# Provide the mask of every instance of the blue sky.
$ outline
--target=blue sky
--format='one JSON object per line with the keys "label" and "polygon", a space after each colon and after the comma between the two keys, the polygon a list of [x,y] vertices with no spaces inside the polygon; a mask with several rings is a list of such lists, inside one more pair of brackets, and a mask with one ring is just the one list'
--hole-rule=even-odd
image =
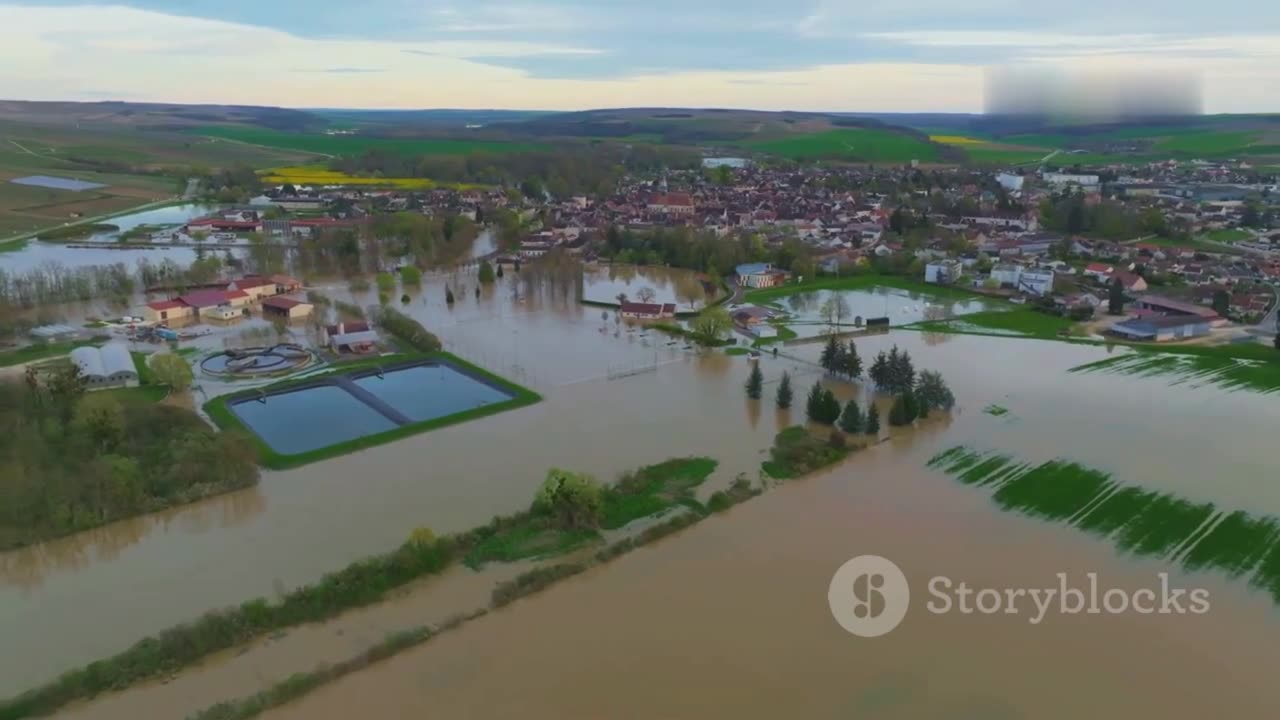
{"label": "blue sky", "polygon": [[978,111],[982,105],[982,70],[989,65],[1086,68],[1099,73],[1154,67],[1174,77],[1204,76],[1206,110],[1224,112],[1280,110],[1280,3],[1234,0],[1207,3],[1184,0],[1078,0],[1068,3],[1033,0],[796,0],[786,3],[761,0],[611,0],[379,0],[306,2],[125,0],[104,4],[73,0],[31,0],[18,4],[0,2],[0,97],[87,100],[109,97],[190,102],[246,102],[306,106],[582,108],[621,105],[710,105],[866,111]]}

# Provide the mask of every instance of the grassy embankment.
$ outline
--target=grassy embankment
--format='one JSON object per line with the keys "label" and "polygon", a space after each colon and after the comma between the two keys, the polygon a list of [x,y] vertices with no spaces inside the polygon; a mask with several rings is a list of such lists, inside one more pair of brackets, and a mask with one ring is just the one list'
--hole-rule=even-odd
{"label": "grassy embankment", "polygon": [[[192,623],[177,626],[143,640],[122,653],[68,673],[49,684],[0,704],[0,720],[12,720],[51,713],[71,702],[126,688],[176,671],[210,655],[290,627],[327,620],[347,611],[382,601],[392,590],[501,547],[510,547],[510,529],[538,522],[550,526],[549,512],[536,508],[457,535],[437,538],[428,531],[418,530],[407,542],[389,553],[360,560],[311,584],[294,589],[273,602],[260,598],[228,609],[207,613]],[[608,561],[761,493],[741,479],[726,490],[713,493],[704,507],[691,494],[717,466],[710,458],[682,458],[643,468],[625,476],[606,490],[601,526],[605,528],[641,518],[662,516],[679,506],[689,509],[597,551],[592,561],[538,568],[494,588],[491,607],[500,607],[597,563]],[[211,718],[246,718],[300,695],[299,688],[312,689],[321,683],[427,640],[445,628],[436,627],[398,633],[346,663],[294,676],[251,698],[215,706],[199,717]],[[555,556],[582,545],[565,540],[549,543],[540,556]],[[580,531],[560,528],[557,532],[571,538]],[[525,552],[513,552],[511,558],[526,558]]]}
{"label": "grassy embankment", "polygon": [[1112,541],[1121,551],[1180,563],[1186,570],[1219,570],[1232,577],[1248,577],[1251,586],[1270,593],[1275,603],[1280,604],[1280,519],[1218,509],[1211,503],[1196,503],[1165,493],[1121,485],[1105,473],[1060,459],[1035,466],[1005,455],[978,452],[960,445],[937,455],[928,464],[949,474],[968,485],[990,489],[997,504],[1003,509],[1054,522],[1060,522]]}
{"label": "grassy embankment", "polygon": [[[204,405],[205,412],[222,429],[242,430],[254,440],[262,465],[274,469],[287,469],[347,454],[396,441],[417,434],[485,417],[539,402],[543,398],[535,392],[502,378],[447,352],[391,354],[390,355],[342,365],[331,371],[293,380],[286,380],[263,387],[229,394],[212,399]],[[431,360],[444,361],[493,384],[511,395],[511,399],[475,408],[439,418],[403,425],[390,430],[299,454],[283,454],[275,451],[240,420],[229,407],[234,401],[258,397],[262,393],[270,393],[308,384],[325,377],[408,360]]]}
{"label": "grassy embankment", "polygon": [[1229,346],[1168,348],[1169,352],[1150,350],[1122,354],[1072,368],[1069,373],[1099,373],[1146,377],[1169,377],[1171,385],[1189,384],[1208,385],[1231,391],[1245,390],[1265,394],[1280,393],[1280,351],[1263,344],[1240,346]]}
{"label": "grassy embankment", "polygon": [[763,462],[761,468],[764,473],[776,479],[793,479],[813,472],[841,461],[853,451],[863,447],[856,438],[843,438],[837,443],[818,437],[802,426],[793,426],[783,430],[777,434],[770,452],[770,460]]}

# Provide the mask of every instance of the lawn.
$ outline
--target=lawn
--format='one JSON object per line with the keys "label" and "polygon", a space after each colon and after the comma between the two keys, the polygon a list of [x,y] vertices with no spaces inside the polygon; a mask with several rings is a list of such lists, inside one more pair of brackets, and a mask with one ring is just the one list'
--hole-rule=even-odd
{"label": "lawn", "polygon": [[466,155],[479,152],[505,153],[547,149],[544,144],[437,138],[388,138],[354,135],[328,135],[321,133],[293,133],[262,128],[219,126],[209,126],[195,130],[201,135],[263,146],[328,155],[358,155],[370,150],[374,150],[403,155]]}
{"label": "lawn", "polygon": [[[410,353],[391,355],[338,365],[333,370],[297,379],[284,380],[264,387],[219,396],[205,403],[204,410],[211,420],[223,430],[240,430],[252,439],[258,451],[261,464],[275,470],[292,468],[393,442],[413,435],[527,406],[542,401],[540,395],[446,352]],[[346,374],[359,369],[412,360],[442,360],[487,380],[513,395],[512,399],[425,421],[402,425],[386,431],[306,452],[290,455],[278,453],[242,422],[229,405],[236,400],[258,397],[262,392],[274,391],[311,383],[317,379],[336,374]]]}
{"label": "lawn", "polygon": [[1220,243],[1233,243],[1238,241],[1251,239],[1253,237],[1252,233],[1242,229],[1235,228],[1231,229],[1219,229],[1208,232],[1206,236],[1209,240]]}
{"label": "lawn", "polygon": [[68,355],[76,347],[101,344],[102,340],[93,340],[85,342],[60,342],[32,344],[21,348],[0,353],[0,367],[9,367],[30,362]]}
{"label": "lawn", "polygon": [[914,160],[933,162],[939,159],[938,147],[917,136],[878,129],[846,128],[774,139],[746,141],[745,148],[797,160],[831,159],[872,162],[905,163]]}

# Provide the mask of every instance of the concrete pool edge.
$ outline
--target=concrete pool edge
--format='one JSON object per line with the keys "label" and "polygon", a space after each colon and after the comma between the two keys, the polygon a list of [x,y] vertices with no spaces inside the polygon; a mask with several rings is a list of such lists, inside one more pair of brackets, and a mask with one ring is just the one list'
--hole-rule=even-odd
{"label": "concrete pool edge", "polygon": [[[211,399],[203,405],[204,412],[220,431],[236,431],[244,433],[257,448],[260,465],[273,470],[285,470],[375,447],[418,434],[534,404],[543,400],[539,394],[449,353],[441,351],[432,353],[402,353],[336,367],[323,374],[295,380],[287,380],[259,388],[234,392]],[[371,374],[379,367],[385,371],[405,368],[430,363],[445,364],[473,379],[510,395],[508,400],[428,420],[403,424],[392,429],[297,454],[280,453],[269,446],[264,439],[246,425],[232,408],[234,404],[254,399],[264,393],[268,395],[333,384],[336,376],[354,377]]]}

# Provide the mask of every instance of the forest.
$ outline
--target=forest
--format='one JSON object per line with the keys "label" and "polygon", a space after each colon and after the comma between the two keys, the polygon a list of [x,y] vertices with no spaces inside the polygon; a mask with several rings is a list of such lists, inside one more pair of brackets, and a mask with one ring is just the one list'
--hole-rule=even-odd
{"label": "forest", "polygon": [[31,372],[24,381],[0,382],[0,551],[80,531],[127,517],[254,485],[259,476],[254,449],[245,437],[232,433],[217,433],[189,410],[155,402],[152,395],[139,389],[86,392],[73,367],[67,366],[42,380]]}

